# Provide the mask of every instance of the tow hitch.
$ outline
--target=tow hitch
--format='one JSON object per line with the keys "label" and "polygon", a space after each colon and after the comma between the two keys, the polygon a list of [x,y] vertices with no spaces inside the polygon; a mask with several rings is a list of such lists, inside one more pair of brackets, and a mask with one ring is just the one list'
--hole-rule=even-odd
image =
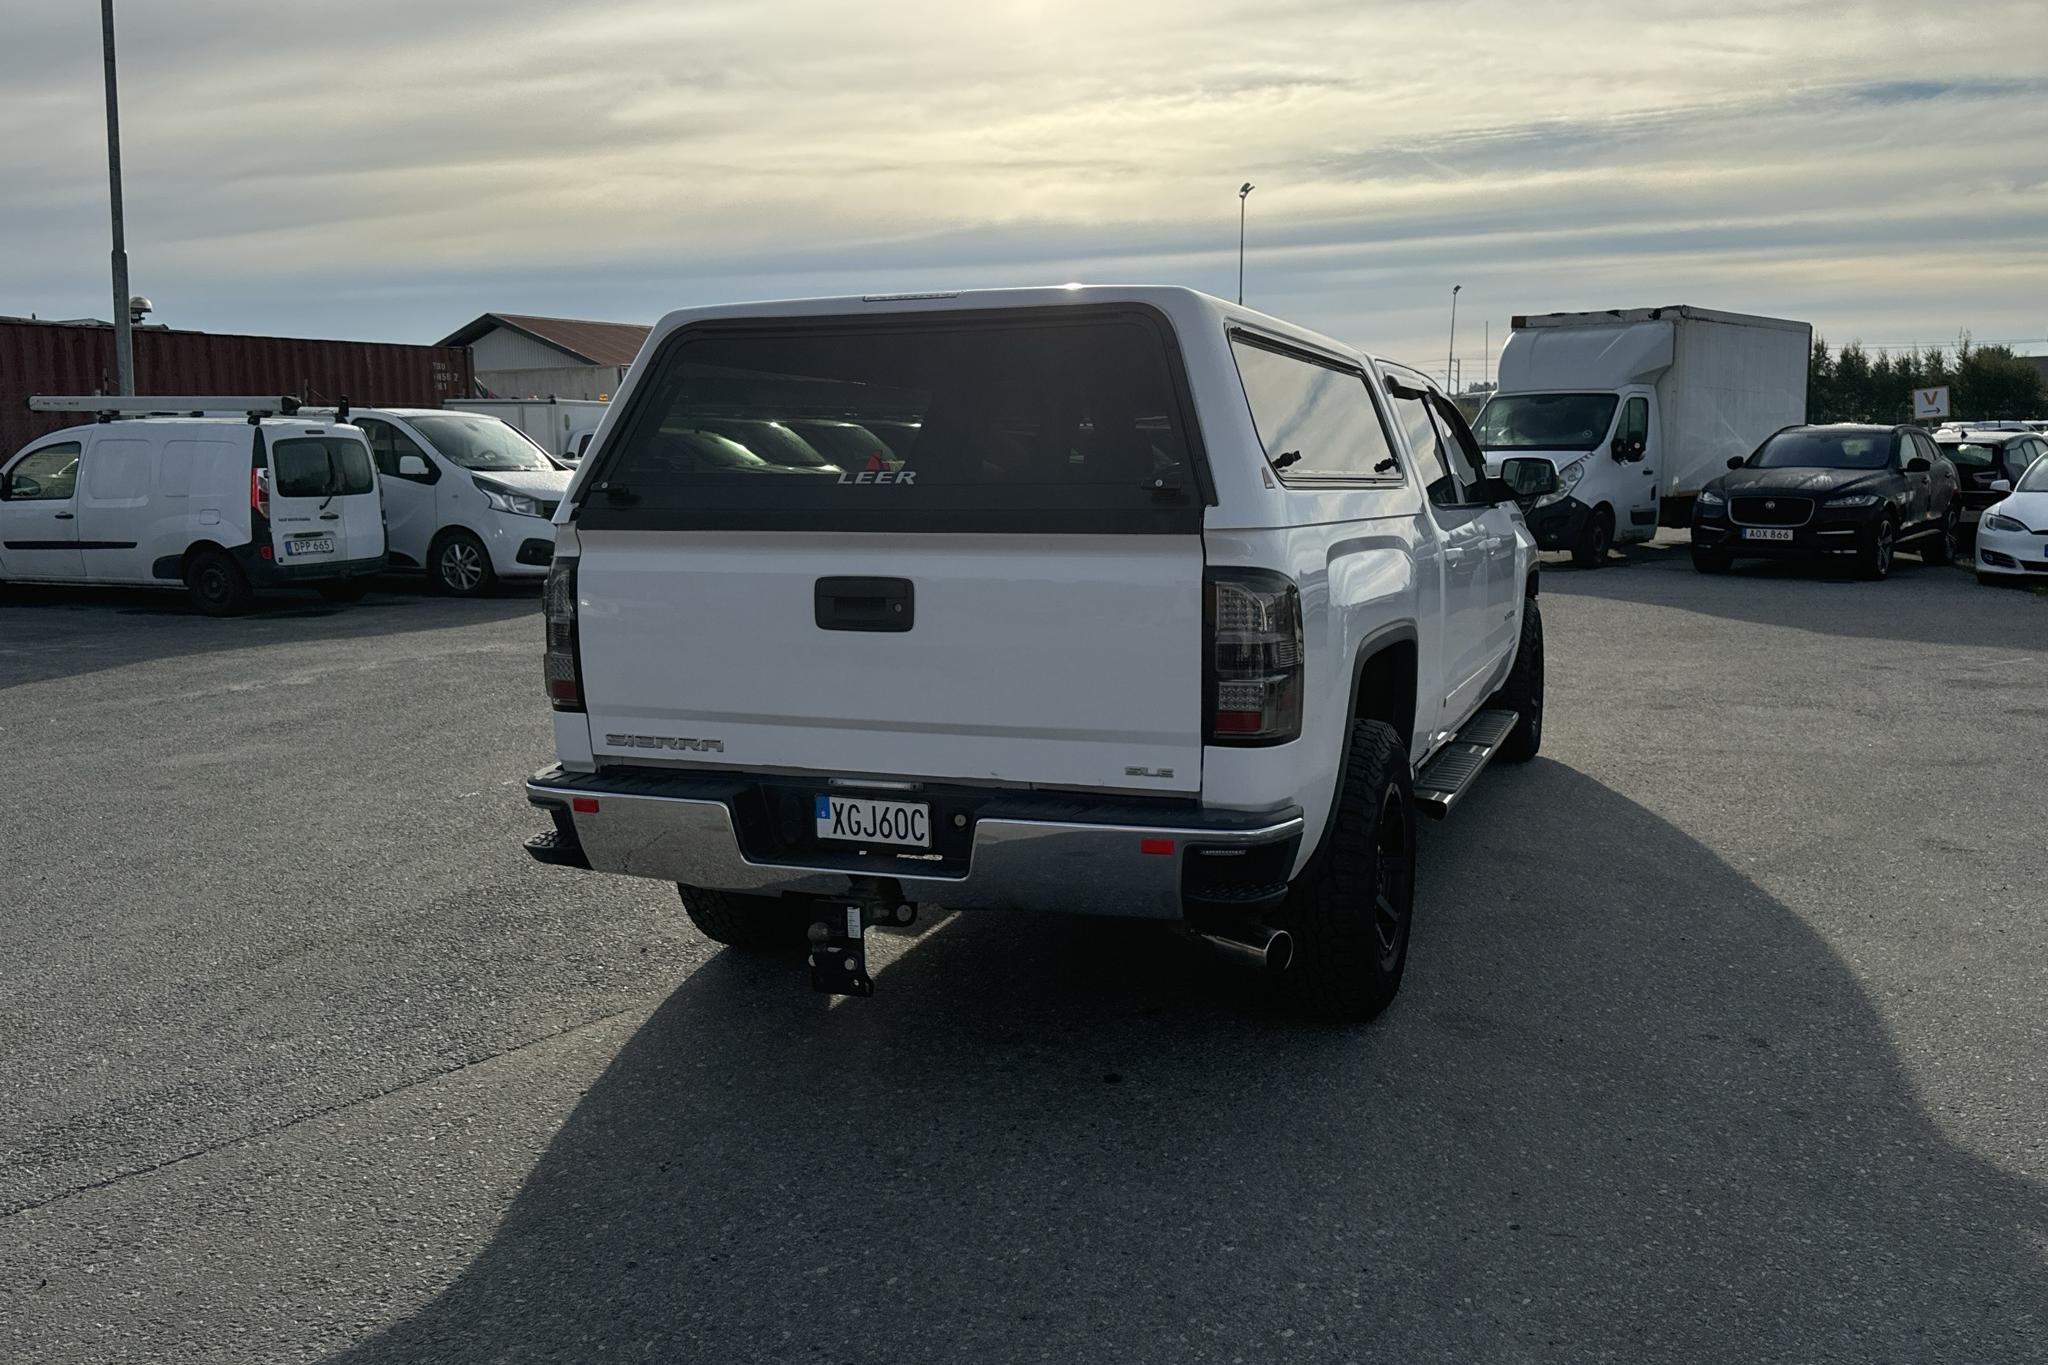
{"label": "tow hitch", "polygon": [[865,997],[874,995],[874,985],[866,964],[866,929],[873,926],[908,927],[916,918],[916,906],[878,888],[856,889],[858,900],[830,910],[825,918],[811,924],[808,933],[810,944],[809,961],[812,989],[818,993]]}

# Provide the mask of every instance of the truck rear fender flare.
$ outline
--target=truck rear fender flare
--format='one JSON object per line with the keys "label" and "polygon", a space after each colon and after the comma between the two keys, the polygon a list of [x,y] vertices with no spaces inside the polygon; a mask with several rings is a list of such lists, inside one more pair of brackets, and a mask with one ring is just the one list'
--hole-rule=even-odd
{"label": "truck rear fender flare", "polygon": [[1381,624],[1360,640],[1353,657],[1348,704],[1343,710],[1342,727],[1335,738],[1335,770],[1317,774],[1330,782],[1326,802],[1319,808],[1305,799],[1307,820],[1297,873],[1326,837],[1344,780],[1344,755],[1348,752],[1353,721],[1382,720],[1397,732],[1406,751],[1412,751],[1418,677],[1420,631],[1415,620],[1405,618]]}
{"label": "truck rear fender flare", "polygon": [[1394,728],[1405,744],[1413,744],[1420,639],[1418,625],[1410,619],[1381,624],[1361,641],[1354,659],[1347,730],[1351,721],[1366,719],[1383,720]]}

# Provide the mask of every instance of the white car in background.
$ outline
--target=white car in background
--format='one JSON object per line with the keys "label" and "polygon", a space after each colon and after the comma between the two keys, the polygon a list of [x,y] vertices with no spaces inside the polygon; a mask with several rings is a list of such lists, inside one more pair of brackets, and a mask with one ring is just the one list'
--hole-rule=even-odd
{"label": "white car in background", "polygon": [[2008,493],[2005,498],[1985,509],[1978,527],[1975,566],[1979,582],[1987,585],[2033,575],[2048,583],[2048,455],[2034,460],[2014,486],[2001,479],[1991,484],[1992,491]]}
{"label": "white car in background", "polygon": [[554,554],[554,530],[551,520],[572,476],[527,435],[496,416],[462,411],[399,408],[353,410],[350,420],[366,434],[381,480],[392,568],[424,571],[433,589],[459,597],[487,593],[500,579],[543,579]]}

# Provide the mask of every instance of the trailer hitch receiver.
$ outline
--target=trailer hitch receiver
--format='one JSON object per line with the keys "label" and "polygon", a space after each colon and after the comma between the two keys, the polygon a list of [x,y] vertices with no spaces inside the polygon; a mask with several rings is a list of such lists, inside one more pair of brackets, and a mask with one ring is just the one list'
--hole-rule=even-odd
{"label": "trailer hitch receiver", "polygon": [[810,927],[809,963],[813,990],[820,993],[866,997],[874,995],[874,986],[866,964],[863,906],[850,903]]}

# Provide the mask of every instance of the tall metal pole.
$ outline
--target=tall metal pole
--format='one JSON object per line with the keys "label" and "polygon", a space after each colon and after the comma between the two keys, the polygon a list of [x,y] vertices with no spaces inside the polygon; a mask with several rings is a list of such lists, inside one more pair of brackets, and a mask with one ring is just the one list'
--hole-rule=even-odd
{"label": "tall metal pole", "polygon": [[113,318],[115,333],[117,394],[125,396],[134,394],[133,340],[123,212],[113,6],[113,0],[102,0],[103,47],[111,217]]}
{"label": "tall metal pole", "polygon": [[1456,314],[1457,298],[1462,286],[1454,285],[1451,294],[1451,311],[1449,347],[1447,351],[1446,382],[1447,387],[1454,388],[1455,384],[1453,373],[1454,366]]}
{"label": "tall metal pole", "polygon": [[1484,333],[1482,368],[1482,387],[1490,385],[1490,318],[1484,322]]}
{"label": "tall metal pole", "polygon": [[1240,245],[1238,277],[1237,302],[1242,306],[1244,294],[1245,238],[1246,204],[1249,194],[1255,187],[1251,182],[1245,182],[1239,191],[1240,201]]}

